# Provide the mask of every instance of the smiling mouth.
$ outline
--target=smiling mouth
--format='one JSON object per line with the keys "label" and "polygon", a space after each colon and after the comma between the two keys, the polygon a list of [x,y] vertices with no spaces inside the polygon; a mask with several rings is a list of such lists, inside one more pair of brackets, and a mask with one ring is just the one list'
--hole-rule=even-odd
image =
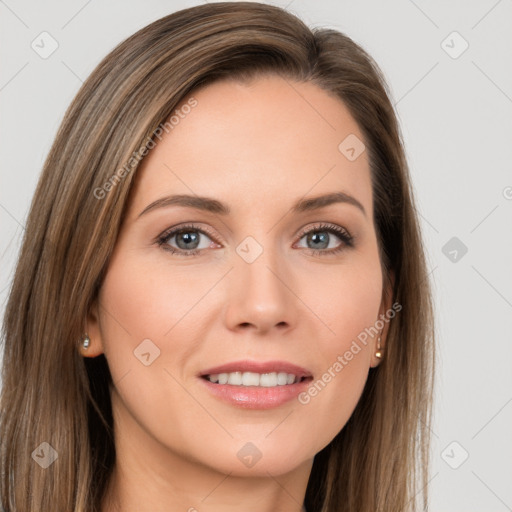
{"label": "smiling mouth", "polygon": [[197,375],[204,383],[208,392],[222,401],[238,408],[260,410],[273,409],[282,406],[291,401],[313,381],[313,374],[304,367],[283,360],[263,361],[249,360],[232,361],[218,366],[207,368]]}
{"label": "smiling mouth", "polygon": [[202,378],[212,383],[216,384],[247,387],[267,387],[287,386],[299,383],[305,380],[311,380],[313,377],[299,376],[292,373],[278,372],[263,373],[249,372],[245,372],[235,371],[237,372],[222,373],[203,375]]}

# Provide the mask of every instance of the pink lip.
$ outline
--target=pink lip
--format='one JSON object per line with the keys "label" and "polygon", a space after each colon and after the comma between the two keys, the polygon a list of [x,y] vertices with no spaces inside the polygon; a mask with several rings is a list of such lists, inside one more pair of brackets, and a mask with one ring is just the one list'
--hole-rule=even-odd
{"label": "pink lip", "polygon": [[223,373],[229,373],[238,371],[243,372],[265,373],[278,372],[292,373],[298,377],[311,377],[311,373],[306,369],[284,361],[273,361],[261,362],[246,360],[236,361],[213,367],[201,372],[199,376],[209,375]]}
{"label": "pink lip", "polygon": [[[254,361],[238,361],[211,368],[199,374],[200,380],[213,395],[235,406],[248,409],[269,409],[278,407],[293,399],[309,386],[312,376],[306,369],[283,361],[258,362]],[[299,377],[305,377],[303,381],[288,385],[280,385],[273,387],[243,386],[213,383],[203,376],[214,374],[236,372],[234,371],[262,373],[280,372],[291,373]]]}

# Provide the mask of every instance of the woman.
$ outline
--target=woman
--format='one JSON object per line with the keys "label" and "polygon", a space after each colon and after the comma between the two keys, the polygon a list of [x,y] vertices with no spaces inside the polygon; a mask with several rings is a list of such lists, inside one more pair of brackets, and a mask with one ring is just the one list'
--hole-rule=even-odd
{"label": "woman", "polygon": [[202,5],[174,13],[145,27],[115,48],[92,73],[67,111],[36,189],[5,316],[1,422],[2,506],[6,511],[230,511],[405,511],[427,506],[428,454],[434,359],[433,313],[423,250],[400,132],[383,77],[374,61],[347,36],[330,29],[310,29],[283,9],[258,3],[232,2]]}

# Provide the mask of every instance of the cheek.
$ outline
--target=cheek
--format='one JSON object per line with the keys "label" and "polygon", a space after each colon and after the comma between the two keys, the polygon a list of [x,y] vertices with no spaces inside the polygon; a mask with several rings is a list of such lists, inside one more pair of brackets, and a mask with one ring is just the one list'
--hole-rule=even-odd
{"label": "cheek", "polygon": [[[103,348],[114,384],[123,379],[124,386],[128,386],[130,399],[135,402],[138,394],[151,393],[158,377],[157,371],[162,372],[163,361],[169,356],[163,342],[172,335],[165,336],[185,313],[183,300],[169,280],[154,268],[150,267],[131,255],[129,250],[115,252],[100,291],[100,325]],[[179,340],[173,356],[179,357]],[[145,397],[138,397],[143,403]]]}
{"label": "cheek", "polygon": [[[197,348],[196,344],[198,324],[190,322],[197,310],[190,311],[211,286],[211,281],[186,268],[170,271],[168,266],[149,265],[140,259],[125,254],[114,256],[102,286],[100,295],[101,313],[101,333],[104,350],[116,392],[113,397],[119,415],[118,419],[133,434],[140,435],[140,431],[134,429],[132,419],[165,444],[181,449],[189,442],[191,426],[205,424],[205,412],[180,383],[189,370],[188,360]],[[205,442],[209,440],[208,435],[204,435]]]}
{"label": "cheek", "polygon": [[[342,267],[339,271],[330,273],[329,277],[318,275],[308,295],[314,305],[311,309],[318,314],[326,328],[322,328],[323,334],[315,337],[315,351],[321,364],[316,369],[315,378],[308,390],[299,397],[299,402],[304,409],[308,423],[315,438],[324,446],[342,429],[352,414],[360,398],[368,376],[372,353],[372,336],[375,331],[370,330],[378,319],[382,288],[382,280],[378,259],[373,258],[365,262],[361,260],[349,267]],[[324,419],[321,424],[315,420],[320,417]]]}
{"label": "cheek", "polygon": [[382,278],[379,260],[376,251],[354,256],[344,264],[328,269],[322,268],[312,274],[311,270],[303,279],[304,284],[300,291],[308,307],[318,317],[321,330],[316,338],[320,352],[331,360],[334,354],[349,349],[351,340],[355,338],[366,328],[370,327],[377,321],[382,297]]}
{"label": "cheek", "polygon": [[[159,262],[155,265],[150,264],[141,257],[131,256],[129,254],[113,258],[102,287],[100,301],[104,307],[103,314],[102,330],[106,352],[111,350],[117,354],[128,345],[133,349],[145,339],[150,339],[162,349],[172,338],[173,356],[179,355],[180,339],[176,339],[175,333],[181,330],[182,322],[187,324],[187,316],[211,287],[211,275],[202,277],[200,273],[186,266],[174,269],[168,264]],[[191,331],[189,340],[193,338]]]}
{"label": "cheek", "polygon": [[148,407],[161,411],[162,404],[168,404],[170,395],[180,402],[184,394],[176,379],[182,383],[190,372],[190,362],[194,353],[199,350],[203,332],[208,322],[200,319],[205,317],[203,309],[208,307],[208,301],[201,301],[217,279],[211,272],[200,272],[187,265],[173,267],[164,258],[154,264],[148,264],[144,257],[125,249],[114,254],[101,289],[100,298],[100,324],[103,347],[114,384],[119,384],[118,388],[126,405],[133,410],[140,408],[143,412]]}

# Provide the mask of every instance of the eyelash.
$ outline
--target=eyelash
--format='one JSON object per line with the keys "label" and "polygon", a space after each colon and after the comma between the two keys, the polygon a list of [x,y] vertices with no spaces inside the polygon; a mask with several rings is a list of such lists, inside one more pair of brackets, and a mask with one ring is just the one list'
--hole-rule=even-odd
{"label": "eyelash", "polygon": [[[333,224],[323,224],[310,229],[302,231],[299,236],[299,240],[310,233],[321,232],[328,232],[337,235],[343,243],[337,248],[328,250],[324,249],[306,249],[314,255],[328,256],[336,254],[347,248],[352,248],[354,245],[354,237],[345,229]],[[166,243],[175,235],[192,231],[198,232],[208,236],[215,241],[214,235],[206,228],[200,228],[194,224],[188,224],[176,228],[172,228],[166,231],[157,237],[156,243],[163,249],[179,256],[190,257],[198,255],[203,249],[184,250],[171,247]]]}

